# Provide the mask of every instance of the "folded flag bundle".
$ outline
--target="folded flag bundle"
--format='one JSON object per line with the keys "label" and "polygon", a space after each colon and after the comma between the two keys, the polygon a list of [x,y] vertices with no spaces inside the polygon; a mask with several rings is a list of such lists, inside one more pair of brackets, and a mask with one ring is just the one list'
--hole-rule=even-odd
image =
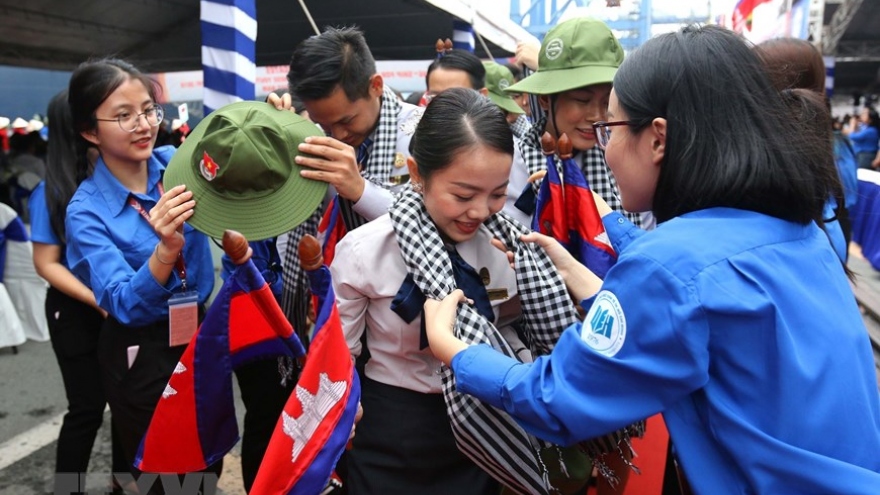
{"label": "folded flag bundle", "polygon": [[556,239],[580,262],[602,279],[616,261],[617,256],[611,245],[597,208],[595,200],[583,173],[570,155],[570,141],[564,133],[559,140],[561,163],[561,174],[555,162],[554,149],[550,149],[547,140],[550,135],[545,135],[543,142],[547,159],[547,173],[539,189],[536,210],[532,222],[532,229]]}

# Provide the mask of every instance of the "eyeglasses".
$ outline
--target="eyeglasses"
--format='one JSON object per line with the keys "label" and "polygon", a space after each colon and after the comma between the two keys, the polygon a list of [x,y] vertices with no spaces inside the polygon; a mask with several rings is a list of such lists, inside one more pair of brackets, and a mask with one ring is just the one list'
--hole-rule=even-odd
{"label": "eyeglasses", "polygon": [[628,125],[626,126],[632,125],[632,121],[622,121],[608,122],[600,121],[592,124],[597,140],[597,145],[604,151],[611,137],[611,127],[615,126]]}
{"label": "eyeglasses", "polygon": [[136,131],[140,124],[140,117],[143,116],[150,127],[156,127],[163,121],[164,115],[164,111],[161,106],[156,105],[140,113],[135,114],[128,112],[124,112],[113,119],[101,119],[96,117],[96,121],[117,122],[120,128],[124,131],[131,133]]}

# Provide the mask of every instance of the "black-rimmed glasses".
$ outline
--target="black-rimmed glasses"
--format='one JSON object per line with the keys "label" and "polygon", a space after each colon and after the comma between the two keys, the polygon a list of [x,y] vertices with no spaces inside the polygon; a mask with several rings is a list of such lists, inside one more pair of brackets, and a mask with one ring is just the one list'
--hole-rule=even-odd
{"label": "black-rimmed glasses", "polygon": [[113,122],[117,122],[120,128],[124,131],[131,133],[135,132],[139,126],[141,116],[144,117],[149,126],[154,127],[158,126],[163,121],[164,115],[164,111],[161,106],[155,105],[140,113],[123,112],[114,119],[106,119],[96,118],[97,121]]}
{"label": "black-rimmed glasses", "polygon": [[604,151],[610,139],[612,130],[611,127],[625,125],[632,125],[632,121],[620,121],[608,122],[600,121],[592,124],[596,137],[598,146]]}

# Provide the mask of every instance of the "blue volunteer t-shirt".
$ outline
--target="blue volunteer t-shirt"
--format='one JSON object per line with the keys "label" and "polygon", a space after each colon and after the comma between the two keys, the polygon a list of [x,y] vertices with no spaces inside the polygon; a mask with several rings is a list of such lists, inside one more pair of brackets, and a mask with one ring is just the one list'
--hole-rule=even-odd
{"label": "blue volunteer t-shirt", "polygon": [[[138,200],[146,211],[154,207],[161,195],[159,183],[165,166],[175,149],[171,145],[155,149],[148,163],[148,181],[146,194],[131,193],[111,173],[102,159],[98,159],[93,175],[80,185],[68,206],[66,219],[67,255],[71,272],[93,291],[99,306],[125,325],[142,326],[168,318],[167,302],[171,295],[181,291],[181,279],[174,269],[166,284],[160,285],[149,270],[148,261],[160,239],[150,224],[128,201],[130,196]],[[188,289],[197,291],[202,305],[212,293],[214,282],[213,262],[207,236],[184,224],[185,243],[183,251]]]}
{"label": "blue volunteer t-shirt", "polygon": [[28,203],[32,242],[59,246],[61,247],[60,262],[63,266],[68,267],[64,246],[53,230],[50,219],[50,215],[46,201],[45,182],[43,181],[38,184],[29,197]]}
{"label": "blue volunteer t-shirt", "polygon": [[[695,493],[730,494],[755,493],[824,493],[875,494],[880,484],[880,402],[871,346],[847,279],[825,233],[815,224],[800,225],[750,211],[714,208],[687,214],[660,224],[655,231],[628,238],[598,294],[582,303],[587,312],[584,323],[567,328],[552,353],[529,364],[519,363],[484,345],[473,346],[455,356],[452,363],[458,391],[474,395],[511,413],[532,434],[564,445],[594,437],[662,412],[686,476]],[[606,221],[610,238],[621,235]]]}

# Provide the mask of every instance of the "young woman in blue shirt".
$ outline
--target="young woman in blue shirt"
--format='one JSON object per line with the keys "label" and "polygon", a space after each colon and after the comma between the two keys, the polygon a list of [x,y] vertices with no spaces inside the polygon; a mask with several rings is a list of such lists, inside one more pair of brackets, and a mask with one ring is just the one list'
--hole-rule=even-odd
{"label": "young woman in blue shirt", "polygon": [[[192,292],[200,313],[214,286],[213,264],[207,237],[185,224],[195,208],[191,193],[180,185],[165,192],[161,182],[164,168],[173,153],[174,147],[153,148],[163,114],[157,100],[158,85],[131,65],[116,58],[85,62],[72,73],[68,95],[78,147],[78,170],[88,168],[87,151],[94,148],[99,153],[91,176],[82,182],[68,205],[66,222],[68,263],[72,272],[92,290],[98,305],[108,313],[97,345],[104,387],[127,463],[131,466],[155,407],[185,348],[186,333],[194,330],[194,324],[169,329],[169,299],[181,293]],[[161,482],[153,483],[151,490],[161,494]],[[208,468],[219,473],[219,465]]]}
{"label": "young woman in blue shirt", "polygon": [[513,415],[528,432],[568,445],[662,411],[684,475],[695,493],[875,493],[880,481],[880,399],[870,343],[841,262],[820,227],[825,201],[840,184],[821,149],[802,133],[788,106],[798,93],[776,91],[756,55],[740,37],[719,27],[690,27],[652,39],[626,58],[616,75],[608,109],[609,122],[594,124],[608,163],[619,184],[623,206],[628,211],[652,211],[660,223],[654,232],[642,232],[616,213],[607,212],[602,219],[620,257],[602,282],[551,239],[532,233],[522,239],[545,246],[571,292],[587,312],[584,321],[568,328],[551,354],[526,365],[507,358],[484,345],[468,346],[454,336],[455,308],[465,299],[460,292],[426,304],[426,328],[433,353],[453,369],[459,391],[474,395]]}
{"label": "young woman in blue shirt", "polygon": [[[59,434],[56,450],[56,473],[86,473],[95,439],[102,422],[107,401],[103,389],[97,351],[98,336],[106,314],[97,304],[93,292],[70,272],[65,254],[66,236],[64,226],[67,205],[78,185],[91,170],[83,170],[81,176],[76,173],[75,141],[67,98],[67,90],[63,90],[50,101],[47,111],[49,132],[46,179],[35,188],[28,203],[30,215],[34,265],[39,275],[50,284],[46,296],[45,311],[52,344],[63,380],[68,406]],[[126,468],[114,435],[112,445],[114,472]],[[63,475],[56,477],[56,483],[64,483]]]}
{"label": "young woman in blue shirt", "polygon": [[849,138],[856,154],[859,168],[869,169],[873,169],[873,162],[878,151],[878,142],[880,142],[880,115],[872,108],[866,107],[861,110],[858,116],[853,116],[848,127],[843,129],[843,134]]}

